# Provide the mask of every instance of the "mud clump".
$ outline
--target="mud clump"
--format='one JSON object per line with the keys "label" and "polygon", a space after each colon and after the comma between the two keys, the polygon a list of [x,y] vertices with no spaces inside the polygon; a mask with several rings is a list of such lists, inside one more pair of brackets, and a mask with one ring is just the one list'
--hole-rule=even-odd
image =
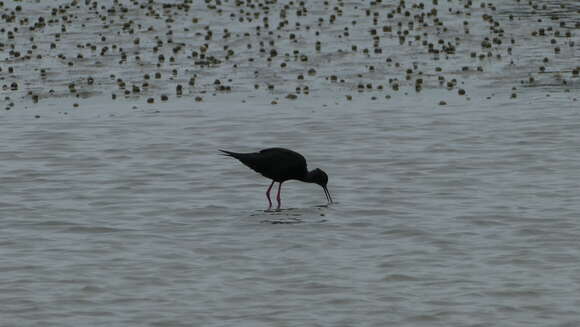
{"label": "mud clump", "polygon": [[[470,89],[469,79],[487,80],[490,85],[501,83],[506,90],[521,80],[521,74],[508,74],[503,67],[508,64],[524,72],[544,74],[542,84],[546,87],[559,88],[561,75],[570,81],[579,75],[574,59],[574,50],[579,37],[575,30],[580,25],[568,14],[577,11],[573,5],[545,6],[533,1],[501,4],[439,1],[422,2],[400,1],[384,6],[381,1],[325,2],[289,1],[186,1],[174,3],[121,0],[109,2],[71,0],[67,2],[29,2],[0,4],[0,52],[2,92],[9,92],[36,104],[41,99],[50,98],[49,90],[71,97],[111,94],[112,101],[119,96],[154,103],[155,98],[167,101],[169,94],[202,102],[200,94],[213,91],[219,97],[231,92],[269,93],[294,100],[306,99],[316,90],[328,90],[348,98],[352,92],[371,92],[374,99],[382,98],[387,90],[398,91],[405,95],[432,89],[455,89],[462,86],[453,96],[465,96]],[[550,49],[539,56],[527,55],[539,49]],[[568,83],[567,89],[578,90],[580,83]],[[521,42],[525,38],[531,38],[531,42]],[[111,71],[118,77],[110,79]]]}

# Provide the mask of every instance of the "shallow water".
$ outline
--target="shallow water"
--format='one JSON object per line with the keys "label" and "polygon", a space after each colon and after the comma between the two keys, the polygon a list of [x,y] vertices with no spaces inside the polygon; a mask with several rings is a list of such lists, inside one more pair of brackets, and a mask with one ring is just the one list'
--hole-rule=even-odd
{"label": "shallow water", "polygon": [[[263,77],[276,85],[278,91],[253,90],[252,84],[265,81],[249,72],[231,75],[241,86],[232,92],[211,94],[210,87],[160,103],[163,86],[146,95],[109,100],[116,85],[103,82],[97,89],[105,95],[51,97],[46,89],[37,105],[26,94],[5,92],[15,104],[1,114],[2,146],[0,153],[0,315],[5,326],[487,326],[575,326],[579,323],[580,229],[579,155],[580,121],[577,98],[578,81],[566,67],[574,67],[575,46],[556,56],[530,41],[528,49],[550,57],[563,72],[539,74],[523,44],[513,66],[501,61],[486,63],[484,74],[449,70],[471,60],[466,47],[464,56],[430,63],[423,57],[426,72],[440,65],[461,82],[469,98],[438,85],[436,75],[425,77],[428,86],[417,94],[403,71],[388,70],[358,78],[354,71],[368,63],[364,56],[338,57],[318,64],[319,75],[306,80],[313,93],[290,100],[283,97],[294,88],[295,72]],[[266,211],[265,191],[270,182],[232,159],[220,156],[216,150],[252,151],[271,146],[284,146],[305,154],[311,168],[322,167],[330,176],[329,189],[337,203],[327,206],[321,187],[297,182],[284,183],[282,211]],[[385,85],[391,73],[401,80],[402,90],[358,92],[357,82],[376,79]],[[339,86],[320,77],[345,60],[360,64],[341,71],[348,81]],[[532,21],[544,16],[510,2],[496,12],[512,13]],[[406,68],[413,65],[412,47],[393,48]],[[204,72],[209,80],[228,75],[226,67]],[[475,0],[474,20],[492,9],[481,9]],[[465,17],[448,16],[449,25],[460,24]],[[355,29],[363,42],[367,25]],[[528,37],[531,28],[513,32]],[[145,103],[150,94],[157,99],[153,105]],[[537,82],[520,86],[533,75]],[[440,5],[461,9],[457,2]],[[207,19],[223,19],[211,11]],[[135,77],[143,72],[129,66]],[[15,65],[6,58],[2,67]],[[335,29],[349,25],[350,17]],[[56,89],[60,82],[45,82]],[[363,10],[351,17],[365,17]]]}
{"label": "shallow water", "polygon": [[[473,325],[510,320],[514,324],[541,324],[577,322],[579,269],[578,234],[578,137],[579,125],[575,108],[537,109],[512,104],[507,115],[502,107],[477,109],[450,107],[438,112],[410,107],[370,110],[353,117],[350,106],[286,117],[264,125],[258,108],[233,118],[225,109],[183,109],[161,115],[135,115],[91,122],[80,118],[29,123],[3,121],[1,129],[12,135],[2,153],[2,314],[7,325],[64,324],[186,325],[198,320],[200,325],[380,325],[390,321],[403,325]],[[324,167],[331,177],[329,188],[338,203],[325,207],[323,191],[318,187],[291,181],[283,186],[283,205],[290,210],[264,213],[267,181],[235,161],[216,154],[218,146],[247,151],[272,144],[290,146],[306,154],[312,167]],[[234,139],[227,119],[246,130],[242,138]]]}

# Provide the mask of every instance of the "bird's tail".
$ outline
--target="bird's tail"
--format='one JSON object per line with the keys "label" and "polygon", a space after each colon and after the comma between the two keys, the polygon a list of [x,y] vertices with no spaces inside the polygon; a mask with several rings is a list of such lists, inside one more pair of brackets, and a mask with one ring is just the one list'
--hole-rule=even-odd
{"label": "bird's tail", "polygon": [[222,152],[221,154],[225,156],[234,157],[235,157],[235,153],[229,151],[218,149],[221,153]]}

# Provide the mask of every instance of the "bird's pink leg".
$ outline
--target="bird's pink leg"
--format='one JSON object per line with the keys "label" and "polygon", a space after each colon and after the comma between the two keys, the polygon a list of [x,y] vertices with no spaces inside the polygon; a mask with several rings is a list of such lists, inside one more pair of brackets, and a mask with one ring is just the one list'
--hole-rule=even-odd
{"label": "bird's pink leg", "polygon": [[281,206],[281,187],[282,183],[280,182],[279,184],[277,196],[276,198],[278,203],[277,210],[279,210]]}
{"label": "bird's pink leg", "polygon": [[276,181],[272,181],[272,182],[267,190],[266,194],[269,204],[268,210],[270,210],[272,206],[272,203],[270,197],[270,193],[271,189],[273,186],[275,182]]}

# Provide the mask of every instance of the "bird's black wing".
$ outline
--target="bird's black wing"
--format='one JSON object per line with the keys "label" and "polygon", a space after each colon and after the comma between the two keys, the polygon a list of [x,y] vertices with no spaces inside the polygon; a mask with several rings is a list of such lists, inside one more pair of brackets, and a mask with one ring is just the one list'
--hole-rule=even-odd
{"label": "bird's black wing", "polygon": [[268,148],[255,153],[237,153],[223,150],[219,150],[226,155],[236,158],[246,166],[268,178],[278,181],[284,181],[290,179],[296,179],[304,175],[307,171],[305,158],[300,154],[288,149],[280,148]]}
{"label": "bird's black wing", "polygon": [[304,165],[306,165],[306,161],[305,159],[301,154],[291,150],[285,148],[281,148],[277,147],[278,148],[269,148],[261,150],[259,153],[266,156],[274,156],[295,162]]}
{"label": "bird's black wing", "polygon": [[224,150],[220,150],[225,156],[229,156],[239,160],[241,162],[248,167],[259,173],[264,169],[267,164],[264,157],[259,154],[261,153],[238,153]]}
{"label": "bird's black wing", "polygon": [[260,155],[265,158],[268,163],[273,163],[275,164],[270,164],[266,172],[261,174],[267,177],[279,181],[283,181],[291,179],[298,179],[304,176],[307,172],[307,164],[305,158],[300,154],[291,150],[283,148],[269,148],[259,151]]}

